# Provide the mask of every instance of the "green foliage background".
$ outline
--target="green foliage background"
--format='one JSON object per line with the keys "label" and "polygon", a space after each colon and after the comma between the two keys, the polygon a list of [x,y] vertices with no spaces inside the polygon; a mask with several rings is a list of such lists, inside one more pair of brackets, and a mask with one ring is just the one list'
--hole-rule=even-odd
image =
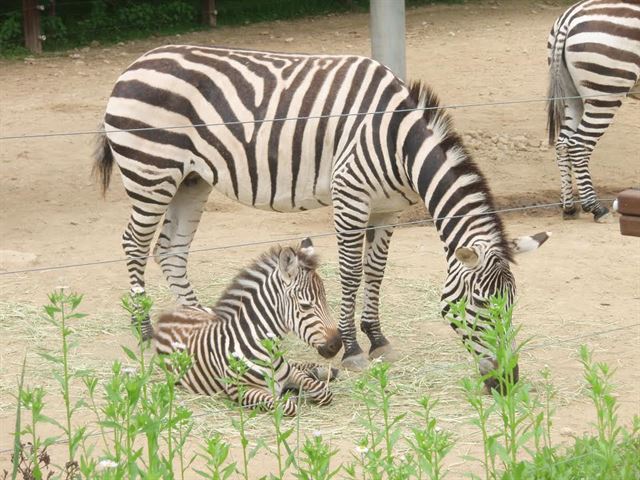
{"label": "green foliage background", "polygon": [[[41,15],[41,31],[46,37],[43,47],[45,51],[61,50],[86,45],[92,42],[111,43],[134,38],[141,38],[154,34],[172,34],[207,28],[201,24],[201,0],[55,0],[41,0],[44,10]],[[250,23],[350,11],[368,11],[370,0],[215,0],[219,25],[238,25]],[[0,6],[0,53],[6,54],[27,52],[23,49],[21,0],[6,0]],[[407,0],[407,6],[434,3],[434,0]],[[464,0],[435,0],[438,3],[464,3]]]}

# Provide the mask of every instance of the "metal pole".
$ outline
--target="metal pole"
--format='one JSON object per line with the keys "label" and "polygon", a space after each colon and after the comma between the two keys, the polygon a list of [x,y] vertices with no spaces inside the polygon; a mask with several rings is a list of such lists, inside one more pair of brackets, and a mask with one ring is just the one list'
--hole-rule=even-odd
{"label": "metal pole", "polygon": [[370,23],[372,50],[372,57],[385,65],[399,77],[404,80],[406,76],[405,37],[405,0],[370,0]]}

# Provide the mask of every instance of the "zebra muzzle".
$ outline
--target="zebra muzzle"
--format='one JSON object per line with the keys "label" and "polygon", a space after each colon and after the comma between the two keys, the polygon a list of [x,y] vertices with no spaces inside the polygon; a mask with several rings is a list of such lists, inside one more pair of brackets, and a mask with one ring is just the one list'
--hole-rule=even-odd
{"label": "zebra muzzle", "polygon": [[318,353],[325,358],[332,358],[339,352],[342,347],[342,340],[339,333],[336,329],[328,335],[325,343],[317,348]]}

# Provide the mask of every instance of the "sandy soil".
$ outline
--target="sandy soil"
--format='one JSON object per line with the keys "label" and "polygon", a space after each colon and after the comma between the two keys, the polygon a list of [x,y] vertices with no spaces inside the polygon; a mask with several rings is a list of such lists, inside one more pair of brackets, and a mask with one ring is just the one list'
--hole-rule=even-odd
{"label": "sandy soil", "polygon": [[[514,268],[520,291],[516,321],[523,326],[522,337],[534,336],[534,344],[526,352],[522,367],[525,375],[535,376],[544,364],[552,368],[554,385],[560,392],[554,428],[556,438],[590,431],[595,415],[584,394],[577,352],[579,343],[587,343],[598,358],[617,368],[616,379],[621,421],[628,425],[640,409],[640,240],[619,236],[617,223],[594,224],[590,217],[564,223],[556,209],[505,215],[505,222],[513,236],[551,230],[555,235],[541,250],[522,258]],[[121,259],[120,234],[129,213],[118,175],[104,200],[90,178],[92,143],[91,135],[0,141],[0,273],[41,267]],[[369,54],[368,15],[360,14],[271,23],[87,49],[63,55],[0,62],[0,135],[91,130],[98,125],[114,80],[127,65],[146,50],[165,43],[216,44],[283,51]],[[563,8],[551,2],[516,1],[462,6],[432,6],[407,11],[407,60],[409,78],[430,82],[447,105],[543,98],[546,90],[546,36],[551,24]],[[555,202],[559,195],[559,181],[552,151],[544,147],[545,117],[543,103],[460,108],[452,112],[459,130],[463,133],[502,207]],[[100,265],[0,276],[0,303],[13,307],[45,304],[47,293],[60,284],[87,294],[83,310],[96,316],[117,311],[118,298],[127,290],[127,275],[122,261]],[[214,195],[208,205],[193,249],[237,244],[258,239],[273,240],[332,231],[330,211],[324,210],[292,215],[257,213]],[[640,182],[640,152],[636,143],[640,132],[639,102],[628,100],[595,152],[592,163],[593,179],[603,198]],[[407,281],[439,286],[444,272],[442,249],[432,228],[400,229],[394,238],[385,290],[389,303],[398,298]],[[34,333],[32,342],[7,340],[0,348],[0,430],[0,452],[9,447],[12,418],[7,388],[12,388],[22,352],[48,340]],[[203,291],[220,272],[227,274],[265,248],[253,247],[191,254],[191,271],[196,287]],[[426,362],[433,342],[456,343],[454,336],[433,311],[425,313],[432,321],[403,326],[420,338],[418,351],[408,362]],[[116,344],[129,342],[127,334],[112,329],[126,320],[123,314],[112,313],[111,324],[95,331],[91,352],[103,362],[118,357]],[[316,241],[327,263],[336,265],[335,241],[329,237]],[[461,442],[452,459],[477,450],[477,442]],[[160,289],[163,283],[154,264],[148,274],[150,288]],[[453,424],[456,434],[463,437],[472,427]],[[400,352],[413,355],[411,348],[398,341]],[[452,461],[454,473],[465,470],[461,463]],[[420,218],[424,213],[418,209],[404,218]],[[8,453],[0,453],[0,465],[8,462]],[[402,338],[403,333],[388,329],[391,337]],[[412,308],[399,302],[394,309]]]}

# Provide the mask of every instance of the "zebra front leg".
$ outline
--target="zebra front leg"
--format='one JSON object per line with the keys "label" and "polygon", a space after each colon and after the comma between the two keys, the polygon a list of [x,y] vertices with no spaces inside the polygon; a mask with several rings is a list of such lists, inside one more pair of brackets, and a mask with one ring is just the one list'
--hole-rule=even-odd
{"label": "zebra front leg", "polygon": [[[246,390],[242,396],[241,406],[253,409],[257,408],[267,412],[275,409],[276,400],[268,390],[256,387],[251,387]],[[297,413],[297,403],[295,397],[291,397],[282,402],[283,413],[288,416],[295,416]],[[236,392],[235,398],[231,398],[237,402],[240,398]]]}
{"label": "zebra front leg", "polygon": [[313,362],[306,362],[302,363],[298,362],[289,362],[290,366],[309,375],[317,380],[325,382],[334,380],[338,377],[339,369],[328,366],[324,366]]}
{"label": "zebra front leg", "polygon": [[345,230],[363,228],[344,225],[336,219],[339,260],[340,278],[342,289],[342,296],[340,312],[339,330],[344,346],[344,353],[342,361],[342,367],[354,371],[362,371],[368,367],[368,361],[356,339],[356,332],[354,319],[356,295],[361,281],[362,273],[362,247],[364,235],[362,231],[349,232]]}
{"label": "zebra front leg", "polygon": [[171,290],[177,298],[178,304],[193,306],[198,306],[198,301],[187,275],[188,254],[190,246],[197,230],[207,199],[212,189],[211,185],[195,174],[191,174],[184,179],[166,212],[164,222],[154,250],[156,262],[161,266],[164,275]]}
{"label": "zebra front leg", "polygon": [[[364,261],[365,284],[364,289],[364,304],[361,323],[361,329],[368,337],[371,344],[369,352],[369,359],[381,357],[388,361],[395,361],[397,357],[389,341],[382,333],[379,317],[379,294],[387,261],[390,241],[393,233],[393,227],[384,228],[367,229],[366,236],[367,242]],[[370,220],[369,226],[393,224],[397,219],[397,214],[374,217]]]}
{"label": "zebra front leg", "polygon": [[313,377],[307,372],[300,370],[293,365],[288,378],[286,382],[289,389],[294,388],[298,390],[305,398],[309,398],[311,401],[320,405],[328,405],[333,400],[333,394],[328,387],[328,380],[322,381]]}

